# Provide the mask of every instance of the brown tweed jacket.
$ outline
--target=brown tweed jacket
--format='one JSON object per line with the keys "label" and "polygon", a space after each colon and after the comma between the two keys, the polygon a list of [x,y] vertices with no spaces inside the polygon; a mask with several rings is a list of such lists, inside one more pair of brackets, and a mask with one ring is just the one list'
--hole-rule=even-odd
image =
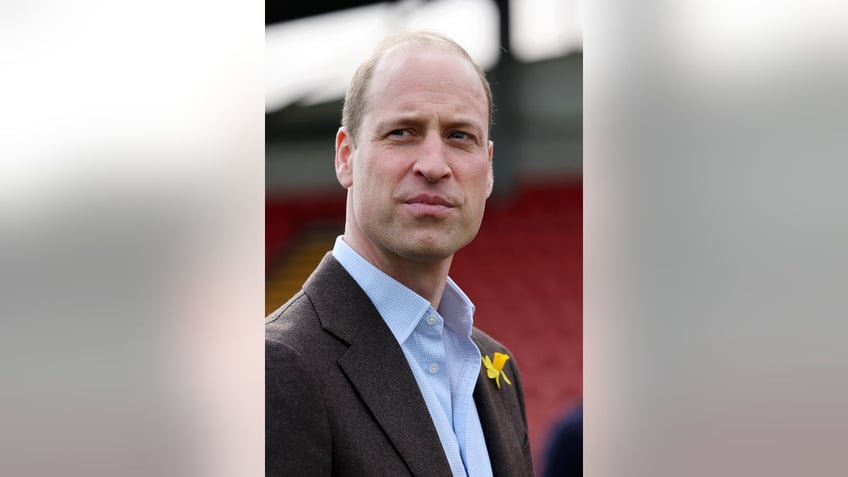
{"label": "brown tweed jacket", "polygon": [[[450,476],[451,472],[436,430],[402,350],[366,294],[331,254],[327,254],[299,293],[266,319],[266,476]],[[474,395],[495,476],[533,476],[521,380],[512,358],[504,369],[514,384],[497,387],[486,375],[482,365]],[[483,355],[507,351],[503,346],[475,328],[471,336]]]}

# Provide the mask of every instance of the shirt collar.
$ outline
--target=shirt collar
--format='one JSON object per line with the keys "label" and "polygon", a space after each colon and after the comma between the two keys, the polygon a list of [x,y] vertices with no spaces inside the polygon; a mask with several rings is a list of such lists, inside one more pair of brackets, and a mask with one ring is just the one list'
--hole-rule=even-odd
{"label": "shirt collar", "polygon": [[[428,301],[369,262],[354,250],[339,236],[336,240],[332,253],[334,257],[348,272],[370,299],[399,343],[403,344],[412,333],[421,317],[432,308]],[[445,321],[445,325],[454,332],[462,336],[470,336],[473,323],[473,315],[475,307],[465,293],[448,277],[438,312]]]}
{"label": "shirt collar", "polygon": [[461,336],[471,336],[475,306],[468,297],[449,276],[445,288],[438,311],[445,321],[445,325],[453,331]]}

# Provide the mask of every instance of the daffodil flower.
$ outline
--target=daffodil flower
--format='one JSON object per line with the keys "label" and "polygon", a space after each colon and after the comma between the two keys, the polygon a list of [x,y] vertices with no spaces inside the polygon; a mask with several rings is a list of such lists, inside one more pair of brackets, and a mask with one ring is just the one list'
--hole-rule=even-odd
{"label": "daffodil flower", "polygon": [[483,364],[487,370],[487,375],[489,379],[494,379],[499,389],[500,389],[500,378],[502,375],[507,384],[511,385],[512,384],[507,377],[503,370],[503,368],[506,362],[510,357],[504,353],[495,352],[493,361],[489,356],[483,356],[482,359]]}

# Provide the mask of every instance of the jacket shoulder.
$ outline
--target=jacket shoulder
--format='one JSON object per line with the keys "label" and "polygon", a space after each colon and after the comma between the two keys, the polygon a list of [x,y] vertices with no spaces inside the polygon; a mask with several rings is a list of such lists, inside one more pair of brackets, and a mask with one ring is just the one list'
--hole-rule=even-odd
{"label": "jacket shoulder", "polygon": [[301,313],[308,310],[303,309],[303,306],[307,304],[302,301],[309,301],[303,290],[301,290],[285,303],[265,318],[266,331],[267,330],[274,327],[281,323],[280,319],[283,314]]}
{"label": "jacket shoulder", "polygon": [[310,299],[304,292],[300,291],[286,303],[266,317],[265,326],[266,347],[271,347],[278,343],[283,343],[298,351],[303,351],[303,343],[311,341],[310,335],[322,334],[320,320],[313,304]]}

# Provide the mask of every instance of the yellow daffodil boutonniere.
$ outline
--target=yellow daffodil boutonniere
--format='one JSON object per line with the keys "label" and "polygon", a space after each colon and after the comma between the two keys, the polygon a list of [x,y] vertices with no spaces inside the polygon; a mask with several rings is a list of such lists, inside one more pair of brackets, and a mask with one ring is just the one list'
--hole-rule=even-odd
{"label": "yellow daffodil boutonniere", "polygon": [[483,356],[482,361],[487,371],[487,378],[494,379],[499,389],[500,389],[500,377],[502,376],[507,384],[511,385],[512,384],[507,377],[503,370],[503,368],[506,362],[510,357],[504,353],[495,352],[493,360],[488,357],[490,356]]}

